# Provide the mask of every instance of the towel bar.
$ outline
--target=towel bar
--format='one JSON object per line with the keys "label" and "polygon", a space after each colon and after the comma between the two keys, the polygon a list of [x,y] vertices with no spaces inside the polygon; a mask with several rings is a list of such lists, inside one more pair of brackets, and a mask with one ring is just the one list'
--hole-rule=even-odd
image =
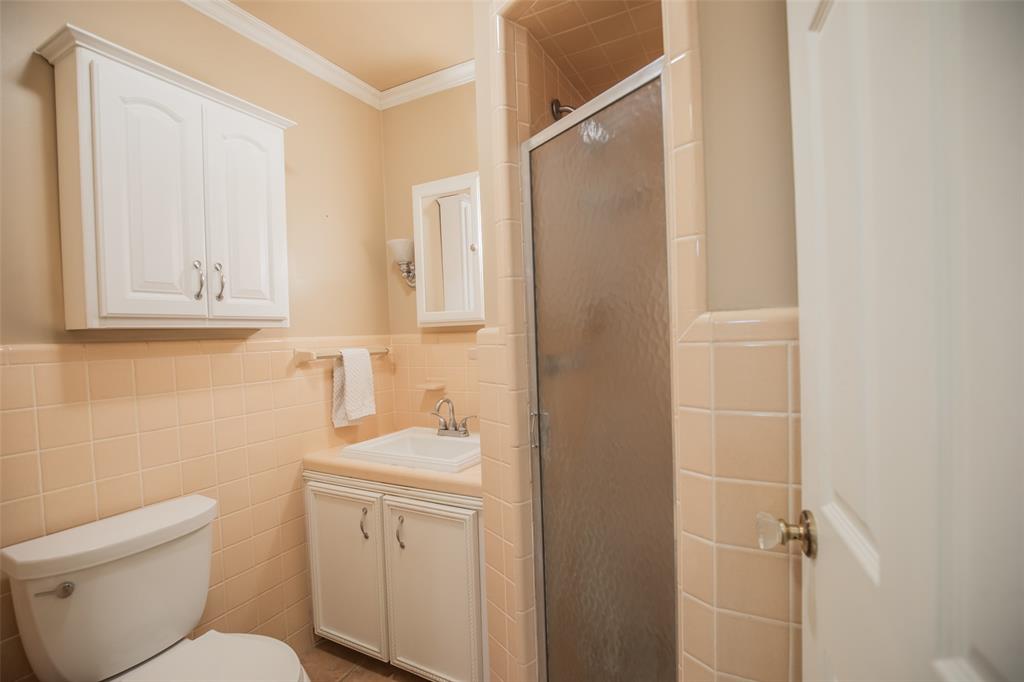
{"label": "towel bar", "polygon": [[[296,363],[301,363],[324,359],[332,359],[340,356],[340,351],[335,351],[319,352],[307,350],[293,349],[293,357]],[[390,347],[384,346],[371,346],[367,348],[371,355],[388,355],[390,352]]]}

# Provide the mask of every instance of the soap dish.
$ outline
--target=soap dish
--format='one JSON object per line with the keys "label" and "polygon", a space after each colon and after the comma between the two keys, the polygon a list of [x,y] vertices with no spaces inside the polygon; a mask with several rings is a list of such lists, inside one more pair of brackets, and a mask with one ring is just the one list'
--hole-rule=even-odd
{"label": "soap dish", "polygon": [[437,391],[444,390],[446,384],[442,381],[434,380],[429,380],[414,387],[417,389],[427,391]]}

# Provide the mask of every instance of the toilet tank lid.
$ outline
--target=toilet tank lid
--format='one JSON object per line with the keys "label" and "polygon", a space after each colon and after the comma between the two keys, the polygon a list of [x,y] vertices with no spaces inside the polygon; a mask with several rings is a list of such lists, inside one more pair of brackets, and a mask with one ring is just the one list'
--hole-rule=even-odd
{"label": "toilet tank lid", "polygon": [[64,574],[102,564],[134,554],[186,535],[207,525],[215,518],[217,501],[201,495],[190,495],[145,507],[7,547],[0,551],[0,567],[11,579],[22,580],[35,579]]}

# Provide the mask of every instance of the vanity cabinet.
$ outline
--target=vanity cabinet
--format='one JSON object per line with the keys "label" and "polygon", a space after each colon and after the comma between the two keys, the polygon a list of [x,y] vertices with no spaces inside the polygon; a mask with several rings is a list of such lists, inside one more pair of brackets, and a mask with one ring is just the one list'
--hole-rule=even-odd
{"label": "vanity cabinet", "polygon": [[476,511],[404,498],[387,496],[384,501],[385,526],[387,530],[385,543],[391,663],[425,676],[446,680],[481,680],[480,660],[472,653],[480,649],[481,625],[479,615],[479,560]]}
{"label": "vanity cabinet", "polygon": [[477,682],[483,679],[483,634],[479,508],[481,500],[311,472],[306,473],[306,496],[315,632],[319,635],[358,650],[432,680]]}
{"label": "vanity cabinet", "polygon": [[38,50],[54,65],[62,260],[66,329],[164,327],[279,327],[288,325],[287,261],[283,132],[292,122],[76,28],[67,25]]}
{"label": "vanity cabinet", "polygon": [[388,660],[387,606],[385,592],[384,542],[381,494],[352,488],[310,482],[306,490],[311,576],[313,586],[316,629],[318,634],[382,660]]}

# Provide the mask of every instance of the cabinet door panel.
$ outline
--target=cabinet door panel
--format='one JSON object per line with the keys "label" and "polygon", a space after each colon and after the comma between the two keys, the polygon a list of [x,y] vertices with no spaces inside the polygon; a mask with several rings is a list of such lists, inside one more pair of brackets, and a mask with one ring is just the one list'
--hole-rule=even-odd
{"label": "cabinet door panel", "polygon": [[392,663],[430,679],[460,681],[482,680],[482,659],[477,511],[387,496],[384,499],[386,534],[385,538],[391,655]]}
{"label": "cabinet door panel", "polygon": [[100,316],[207,317],[206,292],[196,298],[206,263],[202,144],[202,102],[196,95],[110,60],[97,59],[90,65],[96,136],[94,140],[99,298]]}
{"label": "cabinet door panel", "polygon": [[316,483],[307,483],[306,500],[315,630],[317,634],[383,660],[388,660],[388,649],[382,537],[381,494]]}
{"label": "cabinet door panel", "polygon": [[283,130],[221,106],[207,105],[205,116],[208,232],[211,267],[211,313],[213,317],[286,318],[288,310]]}

